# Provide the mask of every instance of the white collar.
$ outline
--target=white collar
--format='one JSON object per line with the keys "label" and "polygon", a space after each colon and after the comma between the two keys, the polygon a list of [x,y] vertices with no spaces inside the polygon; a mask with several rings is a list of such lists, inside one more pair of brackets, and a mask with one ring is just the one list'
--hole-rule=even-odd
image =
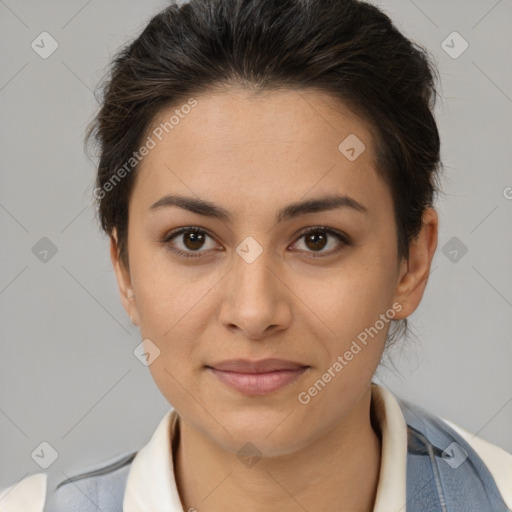
{"label": "white collar", "polygon": [[[131,465],[127,481],[123,505],[123,512],[183,512],[175,480],[171,447],[178,417],[175,409],[170,409],[160,422],[148,443],[138,452]],[[399,405],[391,392],[372,382],[372,407],[381,430],[381,467],[374,512],[405,512],[406,492],[407,427]]]}

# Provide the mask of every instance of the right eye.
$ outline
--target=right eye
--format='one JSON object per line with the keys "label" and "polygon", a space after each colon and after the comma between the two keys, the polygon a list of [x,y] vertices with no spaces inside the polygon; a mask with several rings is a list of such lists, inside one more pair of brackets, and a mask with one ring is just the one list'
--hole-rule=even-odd
{"label": "right eye", "polygon": [[[202,256],[202,253],[207,252],[198,250],[203,247],[207,238],[214,240],[206,231],[196,226],[189,226],[177,229],[165,235],[165,237],[160,241],[165,245],[167,249],[183,257],[197,257]],[[179,248],[174,240],[181,238],[181,248]]]}

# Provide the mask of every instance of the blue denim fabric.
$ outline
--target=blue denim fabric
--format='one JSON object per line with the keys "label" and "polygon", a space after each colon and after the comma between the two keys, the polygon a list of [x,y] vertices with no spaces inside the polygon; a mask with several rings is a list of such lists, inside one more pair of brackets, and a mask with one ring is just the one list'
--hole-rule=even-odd
{"label": "blue denim fabric", "polygon": [[403,400],[398,400],[408,428],[407,481],[407,512],[510,512],[500,494],[493,477],[482,460],[468,443],[456,432],[438,418],[418,406]]}

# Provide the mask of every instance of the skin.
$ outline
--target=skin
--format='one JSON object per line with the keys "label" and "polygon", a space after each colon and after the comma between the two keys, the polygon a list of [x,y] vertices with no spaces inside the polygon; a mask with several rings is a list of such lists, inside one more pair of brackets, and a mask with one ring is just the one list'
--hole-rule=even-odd
{"label": "skin", "polygon": [[[438,218],[434,209],[425,211],[423,229],[411,245],[409,260],[397,260],[397,236],[390,190],[374,170],[374,143],[371,127],[332,97],[316,90],[282,91],[256,95],[235,87],[227,92],[210,92],[196,97],[198,105],[146,156],[139,167],[129,206],[128,252],[129,270],[119,260],[115,229],[111,237],[111,255],[124,308],[146,338],[159,348],[160,354],[149,367],[156,384],[180,417],[180,443],[174,456],[176,480],[185,511],[192,507],[200,511],[278,511],[373,510],[380,469],[380,439],[370,420],[370,383],[383,351],[389,323],[306,406],[297,399],[347,350],[358,334],[375,323],[394,303],[402,306],[395,319],[408,317],[417,307],[423,295],[437,243]],[[203,366],[235,357],[257,360],[270,357],[292,360],[311,366],[297,381],[265,396],[249,397],[228,388]],[[288,204],[337,192],[350,196],[367,207],[367,215],[346,207],[322,211],[275,223],[275,212]],[[170,193],[205,199],[228,210],[235,219],[230,223],[171,206],[150,211],[149,206]],[[302,230],[323,225],[344,232],[351,238],[348,246],[330,235],[324,248],[301,235]],[[166,244],[161,241],[167,232],[186,226],[198,226],[208,232],[203,244],[195,245],[181,234]],[[350,162],[337,148],[349,134],[355,134],[367,146],[357,159]],[[236,248],[250,235],[264,251],[250,264],[237,254]],[[256,446],[263,458],[249,468],[241,462],[236,453],[249,441]],[[172,246],[202,256],[186,258],[168,250]],[[175,111],[175,105],[153,121],[156,125]],[[316,253],[332,254],[314,259]]]}

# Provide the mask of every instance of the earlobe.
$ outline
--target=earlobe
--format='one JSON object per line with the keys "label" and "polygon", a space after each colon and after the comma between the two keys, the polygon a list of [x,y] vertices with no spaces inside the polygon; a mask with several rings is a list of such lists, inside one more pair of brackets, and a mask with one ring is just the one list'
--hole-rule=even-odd
{"label": "earlobe", "polygon": [[131,322],[135,325],[139,325],[139,320],[137,308],[135,300],[135,295],[132,286],[130,273],[121,260],[119,251],[117,231],[114,227],[110,236],[110,254],[112,263],[115,273],[122,304],[129,317]]}
{"label": "earlobe", "polygon": [[395,301],[402,305],[402,309],[396,317],[398,319],[406,318],[416,310],[423,296],[429,277],[432,260],[437,247],[438,233],[438,216],[436,211],[432,208],[428,208],[423,215],[423,223],[419,234],[410,244],[408,260],[403,262],[395,295]]}

